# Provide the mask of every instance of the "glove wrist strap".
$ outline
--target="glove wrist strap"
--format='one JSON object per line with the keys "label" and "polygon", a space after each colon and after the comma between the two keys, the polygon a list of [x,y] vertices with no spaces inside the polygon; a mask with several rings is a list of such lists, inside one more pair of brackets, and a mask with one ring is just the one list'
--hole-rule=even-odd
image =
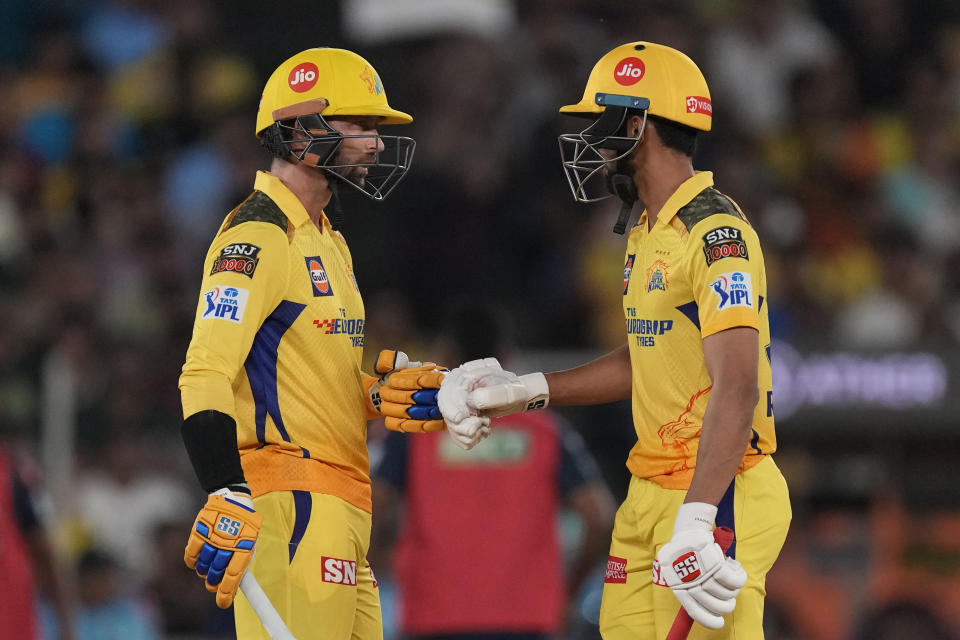
{"label": "glove wrist strap", "polygon": [[246,487],[247,493],[244,493],[235,491],[233,487],[224,487],[213,492],[209,495],[216,495],[239,504],[247,508],[252,511],[254,511],[254,506],[251,495],[249,492],[249,488],[245,482],[241,488]]}
{"label": "glove wrist strap", "polygon": [[549,386],[543,372],[537,372],[518,377],[528,391],[528,399],[524,411],[538,409],[542,409],[548,406],[549,402]]}
{"label": "glove wrist strap", "polygon": [[678,510],[674,525],[674,533],[684,530],[698,529],[710,532],[713,531],[717,512],[717,507],[707,503],[697,502],[683,503]]}

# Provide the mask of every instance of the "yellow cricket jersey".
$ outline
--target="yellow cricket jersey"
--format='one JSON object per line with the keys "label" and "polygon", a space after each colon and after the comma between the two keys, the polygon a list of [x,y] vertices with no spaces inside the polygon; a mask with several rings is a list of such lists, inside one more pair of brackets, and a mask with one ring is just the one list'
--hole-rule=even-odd
{"label": "yellow cricket jersey", "polygon": [[360,366],[364,341],[364,307],[353,272],[351,256],[343,236],[323,216],[321,229],[314,225],[300,201],[277,178],[264,171],[257,173],[254,193],[226,217],[207,254],[193,334],[179,383],[185,417],[204,410],[216,410],[236,418],[242,466],[254,497],[273,491],[300,490],[335,495],[366,511],[371,511],[369,465],[366,444],[367,401]]}
{"label": "yellow cricket jersey", "polygon": [[770,338],[764,262],[757,235],[733,201],[713,188],[712,173],[702,171],[684,182],[666,203],[651,231],[648,227],[646,210],[629,234],[624,272],[623,304],[633,376],[632,387],[633,418],[638,439],[626,463],[633,476],[649,479],[668,489],[687,489],[692,478],[705,411],[712,384],[705,365],[702,339],[728,328],[743,326],[758,329],[760,354],[758,380],[761,398],[755,410],[752,437],[746,449],[740,471],[749,468],[776,449],[769,353]]}

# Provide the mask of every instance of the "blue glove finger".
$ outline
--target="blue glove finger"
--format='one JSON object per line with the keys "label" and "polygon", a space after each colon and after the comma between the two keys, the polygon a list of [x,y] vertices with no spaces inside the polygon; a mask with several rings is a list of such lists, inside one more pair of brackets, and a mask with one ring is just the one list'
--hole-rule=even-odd
{"label": "blue glove finger", "polygon": [[419,420],[426,420],[441,419],[441,414],[437,405],[412,405],[407,409],[407,413],[411,418]]}
{"label": "blue glove finger", "polygon": [[413,393],[411,397],[416,404],[427,405],[437,405],[437,396],[440,389],[422,389]]}
{"label": "blue glove finger", "polygon": [[195,567],[197,573],[202,576],[206,575],[209,569],[211,563],[215,557],[217,550],[216,548],[208,543],[205,542],[199,554]]}
{"label": "blue glove finger", "polygon": [[409,416],[414,419],[421,420],[429,419],[427,417],[429,413],[429,406],[421,405],[413,405],[408,407],[406,411]]}
{"label": "blue glove finger", "polygon": [[220,583],[225,572],[226,568],[233,556],[233,552],[228,550],[218,550],[207,574],[207,581],[210,585],[214,586]]}

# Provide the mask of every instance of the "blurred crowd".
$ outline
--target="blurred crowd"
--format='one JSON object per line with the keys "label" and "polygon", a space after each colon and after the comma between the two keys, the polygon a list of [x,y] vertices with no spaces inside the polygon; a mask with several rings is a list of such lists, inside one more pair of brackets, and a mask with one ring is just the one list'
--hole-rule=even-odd
{"label": "blurred crowd", "polygon": [[[561,171],[556,136],[583,126],[557,115],[557,107],[578,101],[592,64],[614,45],[642,38],[680,48],[701,65],[713,93],[714,130],[699,141],[695,167],[714,170],[718,187],[740,203],[764,242],[774,336],[795,344],[875,350],[928,346],[956,349],[960,331],[960,7],[949,0],[745,0],[660,2],[543,0],[489,2],[507,16],[492,27],[424,20],[395,38],[373,28],[364,11],[400,12],[418,2],[285,2],[282,9],[248,1],[184,0],[39,1],[5,3],[0,31],[0,425],[4,446],[38,492],[69,579],[76,582],[81,637],[98,638],[97,620],[126,626],[126,637],[230,637],[233,623],[180,563],[186,531],[201,499],[179,442],[180,404],[176,384],[193,321],[204,252],[224,215],[252,190],[254,172],[270,162],[252,134],[259,92],[272,68],[297,51],[322,44],[356,49],[379,70],[392,105],[415,116],[402,133],[418,141],[413,169],[385,203],[373,204],[344,192],[339,202],[367,310],[367,360],[385,345],[430,358],[431,334],[448,301],[463,296],[497,301],[509,312],[523,350],[599,352],[622,343],[621,282],[623,239],[611,233],[617,204],[576,205]],[[828,640],[903,638],[899,629],[927,629],[924,638],[946,638],[960,630],[960,535],[956,509],[909,513],[896,490],[875,489],[856,505],[797,503],[798,520],[769,585],[770,638]],[[573,416],[619,498],[626,487],[625,458],[630,442],[629,411],[610,407]],[[802,455],[782,465],[799,499],[816,495]]]}

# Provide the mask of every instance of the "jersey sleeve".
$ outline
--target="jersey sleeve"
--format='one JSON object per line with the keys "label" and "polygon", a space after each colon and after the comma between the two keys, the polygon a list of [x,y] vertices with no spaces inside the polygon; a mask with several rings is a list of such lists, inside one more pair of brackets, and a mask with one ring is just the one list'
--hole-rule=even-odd
{"label": "jersey sleeve", "polygon": [[263,322],[282,300],[289,276],[289,243],[286,235],[277,225],[266,222],[245,222],[222,232],[214,241],[207,255],[192,337],[179,383],[185,419],[198,411],[216,410],[236,418],[232,385],[245,361],[256,334]]}
{"label": "jersey sleeve", "polygon": [[756,233],[745,220],[731,215],[721,214],[707,217],[691,228],[683,260],[690,278],[694,300],[697,304],[701,333],[705,337],[730,328],[742,326],[760,329],[759,296],[765,287],[763,259]]}

